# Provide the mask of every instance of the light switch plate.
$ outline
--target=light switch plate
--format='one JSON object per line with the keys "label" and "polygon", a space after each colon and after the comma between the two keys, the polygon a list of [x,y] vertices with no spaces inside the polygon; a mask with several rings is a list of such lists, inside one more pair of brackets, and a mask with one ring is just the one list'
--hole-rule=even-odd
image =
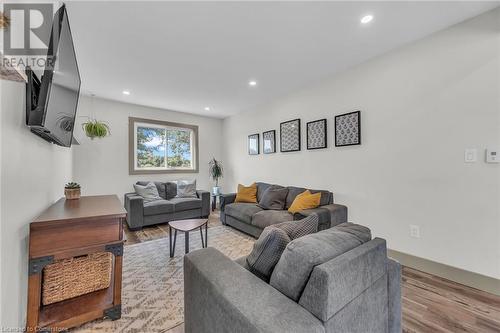
{"label": "light switch plate", "polygon": [[414,238],[420,238],[420,227],[417,225],[410,225],[410,236]]}
{"label": "light switch plate", "polygon": [[467,163],[473,163],[477,161],[477,149],[475,148],[466,148],[464,154],[464,161]]}
{"label": "light switch plate", "polygon": [[500,158],[499,151],[495,149],[486,149],[486,162],[489,163],[500,163]]}

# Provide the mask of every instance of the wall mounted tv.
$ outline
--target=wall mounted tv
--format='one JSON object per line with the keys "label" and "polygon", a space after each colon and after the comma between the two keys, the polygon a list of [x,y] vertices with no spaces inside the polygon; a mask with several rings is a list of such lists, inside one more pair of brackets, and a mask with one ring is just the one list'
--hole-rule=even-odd
{"label": "wall mounted tv", "polygon": [[59,8],[54,17],[48,51],[47,58],[53,60],[46,63],[54,66],[45,66],[43,75],[40,80],[30,68],[25,69],[28,79],[26,87],[26,123],[30,128],[31,132],[50,142],[66,147],[71,147],[81,82],[72,37],[65,5]]}

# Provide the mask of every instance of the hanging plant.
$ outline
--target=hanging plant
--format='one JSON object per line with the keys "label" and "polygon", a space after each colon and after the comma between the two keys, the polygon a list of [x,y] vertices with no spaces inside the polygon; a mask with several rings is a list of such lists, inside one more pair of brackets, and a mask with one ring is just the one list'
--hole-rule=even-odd
{"label": "hanging plant", "polygon": [[110,135],[110,129],[107,123],[102,121],[99,121],[95,119],[90,119],[86,122],[82,123],[82,127],[86,135],[93,140],[95,138],[103,138],[109,135]]}

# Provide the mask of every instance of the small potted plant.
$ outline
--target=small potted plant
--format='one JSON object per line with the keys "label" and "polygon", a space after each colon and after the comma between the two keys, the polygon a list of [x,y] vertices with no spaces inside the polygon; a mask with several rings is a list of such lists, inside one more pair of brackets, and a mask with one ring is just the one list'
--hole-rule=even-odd
{"label": "small potted plant", "polygon": [[69,200],[79,199],[81,195],[81,185],[75,182],[70,182],[65,185],[65,191],[64,191],[66,199]]}
{"label": "small potted plant", "polygon": [[209,163],[209,171],[210,177],[214,180],[216,185],[212,188],[212,192],[215,196],[220,194],[220,188],[218,185],[218,180],[223,177],[223,167],[221,162],[216,160],[214,157]]}

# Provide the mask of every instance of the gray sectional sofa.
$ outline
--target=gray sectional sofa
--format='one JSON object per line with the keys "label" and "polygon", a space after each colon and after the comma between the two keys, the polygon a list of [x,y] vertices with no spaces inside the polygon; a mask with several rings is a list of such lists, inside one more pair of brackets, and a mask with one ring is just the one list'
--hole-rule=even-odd
{"label": "gray sectional sofa", "polygon": [[[293,214],[289,213],[287,210],[291,205],[296,196],[306,190],[306,188],[288,186],[288,193],[286,199],[285,210],[266,210],[261,208],[258,204],[246,203],[235,203],[236,193],[224,194],[221,196],[220,209],[220,219],[223,224],[231,226],[255,237],[259,236],[264,228],[270,225],[282,222],[301,219],[313,213],[319,214],[319,231],[341,223],[347,222],[347,207],[343,205],[334,204],[333,193],[326,190],[309,190],[313,193],[321,192],[321,196],[320,207],[313,209],[309,209]],[[265,190],[272,186],[277,187],[282,187],[284,186],[270,184],[262,182],[257,183],[257,201],[259,202]]]}
{"label": "gray sectional sofa", "polygon": [[[207,217],[210,213],[210,192],[197,190],[197,198],[177,198],[177,184],[173,182],[154,182],[162,199],[151,202],[145,203],[142,197],[133,192],[124,194],[124,205],[127,212],[126,222],[131,230],[138,230],[145,226],[168,222],[174,220]],[[140,181],[136,184],[143,185],[147,185],[150,181]]]}
{"label": "gray sectional sofa", "polygon": [[272,273],[269,284],[245,268],[245,257],[234,261],[212,247],[191,252],[184,257],[184,283],[185,333],[238,332],[287,333],[328,333],[332,332],[367,333],[401,333],[401,269],[400,264],[388,258],[385,240],[378,238],[371,240],[361,239],[346,228],[339,230],[335,227],[295,239],[287,245]]}

